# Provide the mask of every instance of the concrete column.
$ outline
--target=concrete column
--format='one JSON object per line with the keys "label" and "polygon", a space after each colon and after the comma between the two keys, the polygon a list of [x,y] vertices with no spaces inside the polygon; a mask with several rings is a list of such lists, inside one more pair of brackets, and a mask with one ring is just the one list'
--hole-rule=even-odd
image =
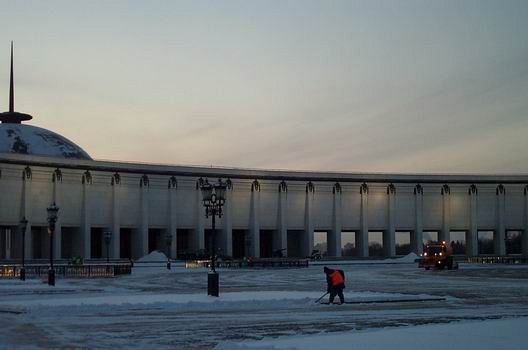
{"label": "concrete column", "polygon": [[327,252],[328,256],[333,257],[341,257],[342,255],[341,247],[342,241],[342,194],[342,189],[340,184],[336,183],[333,187],[333,196],[332,219],[332,229],[327,235]]}
{"label": "concrete column", "polygon": [[82,177],[82,194],[81,217],[81,225],[80,229],[81,239],[81,247],[82,257],[85,259],[91,259],[91,211],[90,188],[92,184],[92,177],[89,171],[86,171]]}
{"label": "concrete column", "polygon": [[56,169],[53,174],[52,177],[53,190],[51,202],[56,204],[59,208],[58,218],[57,220],[53,237],[53,251],[54,259],[62,259],[62,216],[60,211],[62,204],[62,174],[60,169]]}
{"label": "concrete column", "polygon": [[120,248],[120,204],[121,186],[121,182],[120,175],[116,173],[112,175],[111,183],[112,189],[112,217],[111,228],[112,236],[110,250],[110,257],[114,259],[118,259],[121,257]]}
{"label": "concrete column", "polygon": [[149,179],[147,175],[143,175],[140,180],[140,207],[138,241],[138,247],[137,256],[140,257],[144,256],[148,254],[149,232]]}
{"label": "concrete column", "polygon": [[[171,237],[171,245],[169,248],[169,258],[176,259],[177,257],[177,186],[177,180],[173,175],[168,182],[168,225],[167,223],[168,228],[166,234],[170,233]],[[166,238],[163,236],[163,241],[165,245]]]}
{"label": "concrete column", "polygon": [[284,257],[288,256],[287,255],[287,191],[288,191],[286,182],[282,181],[279,185],[278,190],[278,205],[277,228],[273,240],[273,250],[286,249],[282,251]]}
{"label": "concrete column", "polygon": [[446,241],[449,245],[450,241],[450,187],[446,184],[441,188],[442,200],[442,229],[439,235],[439,241]]}
{"label": "concrete column", "polygon": [[423,189],[421,185],[417,184],[414,189],[415,201],[415,229],[412,234],[411,241],[411,249],[415,254],[419,255],[423,253]]}
{"label": "concrete column", "polygon": [[12,245],[12,233],[11,228],[5,228],[4,232],[5,234],[5,259],[7,260],[11,259]]}
{"label": "concrete column", "polygon": [[257,258],[260,257],[260,224],[259,220],[260,200],[260,185],[256,179],[251,186],[250,210],[249,233],[249,242],[250,240],[248,256]]}
{"label": "concrete column", "polygon": [[31,205],[32,201],[32,172],[30,168],[26,167],[22,173],[22,194],[20,212],[20,219],[25,217],[28,221],[25,236],[24,248],[25,252],[25,259],[33,259],[33,242],[32,231],[31,227],[32,221]]}
{"label": "concrete column", "polygon": [[233,192],[233,184],[229,178],[226,182],[226,198],[223,210],[223,228],[221,232],[220,241],[220,246],[226,256],[232,256],[233,252],[232,233],[232,214]]}
{"label": "concrete column", "polygon": [[522,233],[522,255],[524,256],[528,256],[528,184],[524,189],[524,229]]}
{"label": "concrete column", "polygon": [[202,199],[202,195],[200,187],[204,182],[203,178],[198,179],[196,184],[195,201],[195,210],[193,239],[194,249],[197,250],[201,250],[205,249],[205,209],[203,205]]}
{"label": "concrete column", "polygon": [[478,211],[477,207],[478,199],[478,189],[474,184],[469,187],[468,193],[470,197],[470,204],[469,202],[470,210],[470,228],[467,236],[466,237],[466,256],[478,256]]}
{"label": "concrete column", "polygon": [[494,254],[502,256],[506,255],[505,238],[506,238],[505,225],[505,189],[502,184],[497,187],[496,192],[497,213],[496,220],[496,231],[494,237]]}
{"label": "concrete column", "polygon": [[362,183],[360,190],[361,199],[360,216],[360,228],[359,235],[357,235],[356,240],[358,247],[359,257],[368,257],[369,253],[368,248],[368,193],[369,189],[366,183]]}
{"label": "concrete column", "polygon": [[392,183],[387,186],[387,203],[388,207],[387,216],[387,229],[383,231],[383,245],[384,255],[387,257],[396,256],[395,245],[395,219],[394,221],[395,213],[395,203],[396,191],[395,187]]}
{"label": "concrete column", "polygon": [[304,233],[302,253],[303,256],[310,256],[314,245],[314,234],[313,211],[313,207],[315,192],[315,187],[311,181],[306,186],[305,206],[304,225]]}

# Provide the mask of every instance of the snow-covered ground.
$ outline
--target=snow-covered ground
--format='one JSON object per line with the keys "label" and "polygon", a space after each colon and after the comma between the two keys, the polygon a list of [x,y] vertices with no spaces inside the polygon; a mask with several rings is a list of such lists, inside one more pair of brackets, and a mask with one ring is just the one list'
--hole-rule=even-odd
{"label": "snow-covered ground", "polygon": [[[321,305],[313,303],[326,289],[322,265],[299,269],[269,270],[220,270],[220,298],[206,296],[207,271],[203,269],[184,269],[180,263],[169,270],[163,264],[137,264],[132,275],[109,279],[87,280],[58,280],[56,287],[49,287],[40,280],[0,280],[0,348],[124,348],[223,349],[325,349],[329,347],[330,335],[335,349],[378,349],[390,344],[393,350],[421,347],[425,344],[434,345],[447,337],[454,345],[442,348],[457,348],[455,343],[463,341],[466,349],[481,345],[478,349],[511,348],[528,341],[528,335],[522,331],[528,324],[528,266],[473,265],[462,264],[459,271],[427,271],[419,269],[412,263],[386,264],[356,264],[342,265],[347,277],[346,300],[357,302],[390,301],[386,303],[358,303],[343,305]],[[439,297],[445,300],[427,301]]]}
{"label": "snow-covered ground", "polygon": [[311,350],[332,348],[337,349],[360,349],[364,350],[393,349],[419,349],[438,350],[453,349],[476,350],[521,349],[526,347],[528,337],[524,335],[528,325],[528,317],[496,320],[466,322],[462,323],[457,322],[439,325],[425,325],[410,327],[388,328],[345,333],[321,334],[306,336],[294,336],[270,340],[237,343],[229,342],[223,342],[217,346],[215,350],[253,350],[294,349]]}

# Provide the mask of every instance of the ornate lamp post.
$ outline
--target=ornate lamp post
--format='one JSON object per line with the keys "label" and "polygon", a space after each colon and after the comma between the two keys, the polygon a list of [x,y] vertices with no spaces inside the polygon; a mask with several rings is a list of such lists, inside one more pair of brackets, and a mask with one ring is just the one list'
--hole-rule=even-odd
{"label": "ornate lamp post", "polygon": [[104,237],[106,248],[106,262],[108,266],[109,264],[109,247],[111,242],[112,236],[112,232],[110,231],[105,231],[104,233]]}
{"label": "ornate lamp post", "polygon": [[171,231],[167,231],[165,236],[165,240],[167,248],[167,269],[170,270],[171,268],[171,264],[170,260],[171,258],[171,254],[172,236],[170,232]]}
{"label": "ornate lamp post", "polygon": [[201,188],[206,218],[210,216],[212,217],[212,236],[211,259],[210,270],[208,274],[208,295],[219,297],[219,276],[215,269],[216,253],[215,241],[216,239],[216,233],[215,220],[216,216],[221,217],[222,215],[222,207],[225,203],[226,185],[220,178],[213,186],[206,180]]}
{"label": "ornate lamp post", "polygon": [[19,227],[22,234],[22,250],[21,259],[22,257],[20,272],[20,280],[25,281],[25,234],[27,229],[28,221],[24,216],[20,221]]}
{"label": "ornate lamp post", "polygon": [[58,216],[59,206],[58,208],[54,202],[47,209],[48,231],[50,239],[49,246],[50,244],[50,252],[49,256],[50,262],[50,266],[48,272],[48,285],[55,286],[55,271],[53,265],[53,235],[55,230],[55,226]]}

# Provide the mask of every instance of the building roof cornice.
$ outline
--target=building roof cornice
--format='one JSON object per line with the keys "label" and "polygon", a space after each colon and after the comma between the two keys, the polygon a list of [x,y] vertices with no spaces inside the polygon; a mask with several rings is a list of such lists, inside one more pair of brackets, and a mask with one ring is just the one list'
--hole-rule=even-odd
{"label": "building roof cornice", "polygon": [[0,164],[8,164],[28,166],[97,171],[113,173],[119,173],[199,177],[209,177],[249,179],[253,180],[257,178],[261,180],[309,181],[375,183],[435,183],[444,184],[449,183],[472,184],[487,183],[524,184],[528,183],[528,174],[412,174],[390,173],[362,173],[274,170],[252,169],[194,166],[169,165],[93,160],[67,159],[4,153],[0,155]]}

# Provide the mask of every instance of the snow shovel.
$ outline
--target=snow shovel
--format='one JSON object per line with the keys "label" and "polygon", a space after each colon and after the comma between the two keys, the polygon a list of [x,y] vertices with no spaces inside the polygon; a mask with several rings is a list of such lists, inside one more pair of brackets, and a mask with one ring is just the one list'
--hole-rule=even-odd
{"label": "snow shovel", "polygon": [[318,299],[313,303],[317,303],[328,294],[330,293],[328,292],[327,292]]}

